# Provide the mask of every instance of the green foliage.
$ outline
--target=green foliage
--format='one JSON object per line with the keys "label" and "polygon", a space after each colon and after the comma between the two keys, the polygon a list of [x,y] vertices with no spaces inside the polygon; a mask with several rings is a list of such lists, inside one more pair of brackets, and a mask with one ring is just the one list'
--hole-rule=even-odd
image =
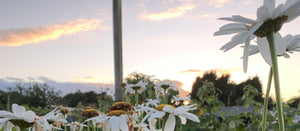
{"label": "green foliage", "polygon": [[244,92],[243,88],[247,85],[249,85],[253,86],[257,90],[260,95],[256,95],[253,100],[263,103],[262,92],[262,87],[258,77],[250,78],[244,82],[240,83],[241,84],[236,84],[230,81],[230,75],[228,74],[223,75],[219,77],[217,75],[215,72],[205,72],[203,76],[204,77],[197,77],[193,85],[191,94],[191,98],[199,101],[197,94],[199,88],[202,88],[206,81],[211,82],[214,84],[215,88],[216,88],[221,91],[218,95],[218,99],[223,102],[226,106],[241,105],[242,105],[242,96]]}
{"label": "green foliage", "polygon": [[0,107],[2,109],[8,108],[6,107],[9,98],[10,105],[13,103],[17,103],[21,105],[26,105],[30,107],[35,107],[48,108],[60,98],[59,93],[59,91],[54,91],[54,87],[50,87],[46,84],[36,83],[29,83],[28,85],[24,86],[20,85],[22,84],[17,84],[16,87],[10,87],[8,91],[9,92],[6,92],[0,91],[1,102]]}
{"label": "green foliage", "polygon": [[79,90],[74,93],[70,93],[66,95],[59,101],[58,100],[58,104],[61,104],[66,106],[73,107],[79,106],[79,104],[84,107],[87,106],[92,106],[98,108],[102,111],[104,111],[107,107],[109,105],[113,103],[113,100],[111,96],[109,96],[104,92],[98,94],[93,91],[88,92],[84,92],[84,93]]}

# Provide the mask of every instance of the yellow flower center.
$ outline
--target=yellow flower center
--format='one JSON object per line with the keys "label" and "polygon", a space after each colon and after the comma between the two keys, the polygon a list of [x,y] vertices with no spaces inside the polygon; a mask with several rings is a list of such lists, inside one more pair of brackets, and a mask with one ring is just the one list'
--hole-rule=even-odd
{"label": "yellow flower center", "polygon": [[68,109],[66,108],[61,108],[60,110],[60,114],[61,113],[65,115],[70,113]]}
{"label": "yellow flower center", "polygon": [[92,107],[91,106],[87,106],[87,108],[86,106],[84,110],[88,109],[92,109]]}
{"label": "yellow flower center", "polygon": [[165,90],[171,86],[169,85],[161,85],[161,88],[165,89]]}
{"label": "yellow flower center", "polygon": [[115,103],[109,107],[108,112],[115,110],[123,110],[124,111],[133,110],[134,108],[132,105],[132,104],[124,102],[117,102]]}
{"label": "yellow flower center", "polygon": [[288,18],[288,16],[282,15],[284,16],[280,16],[274,19],[270,19],[264,22],[263,25],[261,25],[259,29],[254,32],[255,35],[259,37],[264,37],[268,34],[269,34],[273,32],[275,33],[279,31],[281,28],[284,22],[286,22]]}
{"label": "yellow flower center", "polygon": [[119,116],[123,114],[128,114],[128,113],[122,110],[112,110],[114,111],[110,111],[108,114],[108,116]]}
{"label": "yellow flower center", "polygon": [[204,114],[203,113],[203,112],[200,108],[197,113],[200,115]]}
{"label": "yellow flower center", "polygon": [[12,120],[8,120],[16,126],[23,127],[23,128],[27,128],[31,127],[34,123],[28,123],[27,121],[20,119],[10,119]]}
{"label": "yellow flower center", "polygon": [[173,108],[174,109],[176,109],[174,106],[166,104],[161,104],[157,106],[156,109],[156,110],[161,111],[162,111],[165,106],[169,106]]}
{"label": "yellow flower center", "polygon": [[89,118],[94,117],[99,115],[99,113],[94,109],[86,109],[82,112],[82,116]]}

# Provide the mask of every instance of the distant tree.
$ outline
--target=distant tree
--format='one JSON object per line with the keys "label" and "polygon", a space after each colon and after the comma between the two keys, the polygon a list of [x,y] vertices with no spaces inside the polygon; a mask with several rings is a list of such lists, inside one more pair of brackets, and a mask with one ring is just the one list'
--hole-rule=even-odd
{"label": "distant tree", "polygon": [[4,92],[5,91],[0,90],[0,110],[6,110],[7,108],[7,103],[8,93]]}
{"label": "distant tree", "polygon": [[198,89],[202,87],[205,82],[211,82],[216,86],[214,87],[220,89],[220,94],[218,95],[218,99],[223,102],[226,106],[240,105],[243,103],[242,100],[243,92],[244,94],[243,88],[248,85],[250,85],[257,89],[260,95],[256,96],[254,99],[259,102],[263,102],[262,93],[262,87],[258,77],[250,78],[246,80],[246,81],[239,84],[238,85],[230,81],[230,74],[225,74],[219,77],[217,76],[216,72],[205,72],[203,76],[201,77],[196,77],[196,79],[193,85],[191,94],[191,98],[199,101],[199,97],[198,99],[197,94]]}
{"label": "distant tree", "polygon": [[101,108],[104,106],[102,102],[108,102],[108,106],[110,103],[111,105],[113,101],[112,97],[107,95],[106,92],[104,92],[97,94],[96,92],[92,91],[86,92],[82,92],[79,90],[78,90],[74,93],[70,93],[64,96],[62,99],[58,101],[58,104],[61,104],[67,106],[74,107],[78,106],[79,103],[82,103],[79,105],[87,106],[91,106],[99,108]]}
{"label": "distant tree", "polygon": [[10,97],[10,106],[12,103],[16,103],[20,105],[27,105],[30,107],[36,107],[47,108],[51,106],[54,102],[60,98],[59,93],[59,91],[54,91],[54,88],[47,85],[48,84],[40,83],[30,83],[25,85],[25,84],[18,83],[15,87],[9,87],[7,92],[1,91],[0,92],[1,103],[0,106],[2,109],[5,108],[7,108],[6,104],[7,104],[8,97]]}

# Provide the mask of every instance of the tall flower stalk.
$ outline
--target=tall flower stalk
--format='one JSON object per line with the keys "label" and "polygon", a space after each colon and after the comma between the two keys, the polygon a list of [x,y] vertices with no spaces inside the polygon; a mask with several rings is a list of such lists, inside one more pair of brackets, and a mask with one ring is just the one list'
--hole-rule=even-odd
{"label": "tall flower stalk", "polygon": [[[285,129],[283,111],[280,90],[280,86],[278,69],[277,56],[287,56],[286,52],[288,48],[286,46],[290,44],[285,44],[284,41],[279,32],[283,24],[292,21],[300,15],[300,0],[288,0],[283,4],[281,4],[275,8],[275,0],[264,0],[263,5],[257,9],[257,19],[253,20],[237,15],[230,17],[224,17],[219,19],[234,22],[223,26],[213,35],[223,35],[237,33],[239,33],[232,38],[233,39],[220,48],[222,50],[227,51],[239,44],[245,43],[244,48],[243,65],[245,73],[247,71],[248,57],[252,53],[249,53],[250,45],[250,41],[256,37],[257,37],[257,44],[259,51],[263,57],[266,62],[270,65],[272,70],[269,79],[271,81],[273,73],[274,79],[275,90],[276,100],[276,105],[278,114],[279,130],[284,131]],[[266,110],[267,102],[264,106],[263,126],[263,130],[267,129],[266,128]],[[265,96],[268,97],[268,94]],[[269,90],[269,86],[267,90]],[[268,83],[271,84],[271,82]]]}
{"label": "tall flower stalk", "polygon": [[263,125],[262,130],[265,131],[267,126],[267,121],[266,123],[267,118],[268,104],[269,96],[271,85],[272,80],[273,76],[273,73],[272,68],[271,66],[269,73],[269,77],[268,81],[267,88],[264,100],[263,115]]}
{"label": "tall flower stalk", "polygon": [[281,99],[280,86],[279,79],[278,66],[277,61],[276,46],[275,48],[274,33],[272,32],[266,35],[266,36],[269,43],[270,52],[272,61],[272,71],[274,75],[275,95],[276,93],[276,105],[278,113],[278,117],[279,125],[280,130],[283,131],[285,130],[285,126],[284,121],[283,111]]}

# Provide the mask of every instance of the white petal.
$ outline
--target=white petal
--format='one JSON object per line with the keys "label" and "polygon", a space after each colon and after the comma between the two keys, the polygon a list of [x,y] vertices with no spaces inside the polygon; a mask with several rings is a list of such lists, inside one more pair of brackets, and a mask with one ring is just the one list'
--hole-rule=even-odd
{"label": "white petal", "polygon": [[13,103],[12,108],[13,113],[19,116],[21,116],[24,112],[25,114],[26,110],[25,108],[26,107],[20,106],[18,104],[14,104]]}
{"label": "white petal", "polygon": [[272,18],[272,16],[271,12],[269,12],[268,8],[264,6],[263,6],[259,8],[258,7],[257,13],[257,17],[259,21],[266,21],[268,19]]}
{"label": "white petal", "polygon": [[282,56],[286,58],[290,58],[290,57],[287,53],[283,53],[283,55]]}
{"label": "white petal", "polygon": [[276,18],[281,15],[282,11],[283,11],[285,6],[282,4],[281,4],[274,10],[273,14],[273,18]]}
{"label": "white petal", "polygon": [[25,114],[24,112],[22,116],[24,120],[30,123],[33,122],[36,115],[35,114],[33,111],[27,111]]}
{"label": "white petal", "polygon": [[174,115],[173,114],[169,114],[169,116],[165,124],[164,130],[167,131],[174,131],[175,127],[176,120]]}
{"label": "white petal", "polygon": [[295,19],[300,15],[300,10],[296,10],[292,12],[290,12],[286,15],[288,15],[288,18],[286,22],[287,23],[294,20]]}
{"label": "white petal", "polygon": [[257,42],[258,48],[264,60],[270,65],[272,65],[272,63],[270,53],[268,42],[266,38],[267,37],[262,38],[258,37],[257,40]]}
{"label": "white petal", "polygon": [[238,15],[236,15],[232,16],[232,17],[238,20],[243,23],[247,23],[248,24],[253,25],[257,22],[256,21],[242,16]]}
{"label": "white petal", "polygon": [[19,117],[10,112],[4,111],[0,111],[0,117],[8,118],[13,119],[19,119]]}
{"label": "white petal", "polygon": [[290,20],[287,21],[291,21],[290,19],[295,19],[293,18],[297,17],[297,11],[299,14],[300,5],[300,1],[298,0],[296,2],[294,1],[287,1],[287,3],[285,5],[286,8],[282,12],[280,15],[282,16],[283,15],[287,15],[291,18],[287,18]]}
{"label": "white petal", "polygon": [[214,33],[214,36],[224,35],[236,33],[241,32],[246,30],[244,29],[236,29],[234,30],[221,30]]}
{"label": "white petal", "polygon": [[270,13],[274,11],[275,7],[275,0],[264,0],[264,2],[263,6],[265,6],[268,10]]}
{"label": "white petal", "polygon": [[295,36],[291,39],[290,39],[289,43],[288,41],[287,49],[292,50],[296,50],[294,49],[300,48],[300,35],[297,35]]}
{"label": "white petal", "polygon": [[289,34],[284,37],[283,38],[285,43],[288,44],[288,43],[293,37],[293,36]]}
{"label": "white petal", "polygon": [[182,124],[185,125],[187,120],[186,119],[186,118],[180,115],[177,116],[180,118]]}
{"label": "white petal", "polygon": [[120,129],[123,131],[128,131],[129,129],[128,124],[127,126],[126,120],[123,119],[123,121],[121,117],[119,121]]}
{"label": "white petal", "polygon": [[244,16],[235,15],[231,17],[223,17],[219,18],[219,20],[223,20],[230,21],[234,22],[243,23],[251,24],[252,25],[256,23],[256,21],[248,18],[242,17]]}
{"label": "white petal", "polygon": [[231,49],[241,43],[244,43],[245,42],[244,38],[245,39],[250,36],[248,32],[243,32],[239,33],[232,37],[232,40],[227,43],[221,47],[221,50],[227,51]]}
{"label": "white petal", "polygon": [[243,24],[235,23],[229,23],[231,24],[227,24],[221,27],[220,26],[220,30],[229,30],[242,29],[246,30],[246,28]]}
{"label": "white petal", "polygon": [[151,131],[155,131],[155,127],[156,119],[153,119],[153,120],[149,122],[149,127]]}
{"label": "white petal", "polygon": [[279,34],[278,32],[274,34],[274,38],[276,51],[277,55],[281,55],[286,52],[286,44],[285,44],[283,39],[281,35],[280,36],[280,32]]}
{"label": "white petal", "polygon": [[245,74],[247,72],[248,62],[249,51],[250,39],[247,39],[245,43],[244,51],[243,56],[243,67]]}
{"label": "white petal", "polygon": [[158,111],[154,113],[149,117],[148,121],[152,121],[154,119],[158,118],[162,118],[165,114],[165,112],[159,111]]}
{"label": "white petal", "polygon": [[195,122],[200,122],[200,121],[197,116],[191,113],[187,112],[183,112],[179,114],[181,117],[184,117],[191,120]]}
{"label": "white petal", "polygon": [[166,105],[163,109],[163,111],[170,113],[175,113],[175,109],[174,109],[170,106]]}

